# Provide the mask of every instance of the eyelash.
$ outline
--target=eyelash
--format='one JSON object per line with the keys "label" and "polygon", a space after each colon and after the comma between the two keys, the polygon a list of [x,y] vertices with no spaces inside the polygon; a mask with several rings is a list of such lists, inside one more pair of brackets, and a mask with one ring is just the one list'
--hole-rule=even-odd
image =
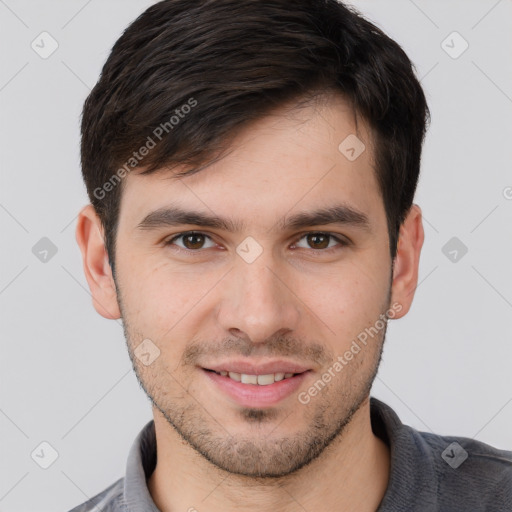
{"label": "eyelash", "polygon": [[[339,243],[337,246],[326,249],[310,249],[317,253],[329,254],[351,244],[349,242],[329,232],[317,231],[311,231],[301,234],[294,244],[301,240],[305,237],[312,234],[319,234],[327,236]],[[213,241],[211,236],[203,232],[197,231],[187,231],[175,235],[164,243],[165,246],[171,246],[175,240],[191,235],[202,235]],[[201,249],[193,250],[175,246],[175,250],[179,252],[184,252],[191,255],[195,253],[199,253],[207,249]]]}

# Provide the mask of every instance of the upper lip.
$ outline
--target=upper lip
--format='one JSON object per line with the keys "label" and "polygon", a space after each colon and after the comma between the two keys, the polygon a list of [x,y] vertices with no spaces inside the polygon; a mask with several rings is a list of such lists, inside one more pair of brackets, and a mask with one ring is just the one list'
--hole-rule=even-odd
{"label": "upper lip", "polygon": [[231,372],[250,375],[264,375],[278,373],[302,373],[311,369],[300,364],[282,360],[275,360],[263,363],[259,363],[240,360],[236,360],[203,366],[203,368],[218,372],[223,371]]}

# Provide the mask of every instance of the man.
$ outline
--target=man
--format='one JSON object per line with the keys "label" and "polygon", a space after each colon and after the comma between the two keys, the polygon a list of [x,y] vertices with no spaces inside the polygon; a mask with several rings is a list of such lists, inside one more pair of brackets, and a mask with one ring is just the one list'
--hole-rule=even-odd
{"label": "man", "polygon": [[410,61],[398,45],[360,15],[334,0],[166,0],[150,7],[127,29],[114,46],[98,82],[85,103],[82,122],[82,170],[91,203],[80,212],[76,234],[96,311],[108,319],[122,318],[130,357],[139,382],[153,404],[153,420],[143,428],[129,453],[126,476],[73,511],[275,511],[512,511],[512,453],[467,438],[432,435],[404,426],[389,406],[369,396],[379,366],[388,319],[403,317],[410,309],[418,279],[418,264],[424,236],[420,209],[413,201],[420,168],[421,148],[430,112]]}

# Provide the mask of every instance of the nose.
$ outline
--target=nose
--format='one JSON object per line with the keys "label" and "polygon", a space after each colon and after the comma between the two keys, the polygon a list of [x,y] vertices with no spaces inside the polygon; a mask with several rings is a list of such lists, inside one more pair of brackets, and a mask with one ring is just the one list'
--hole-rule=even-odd
{"label": "nose", "polygon": [[300,301],[289,282],[289,276],[273,264],[270,258],[264,258],[265,251],[256,261],[249,263],[240,258],[235,264],[235,268],[228,274],[223,290],[224,296],[220,304],[217,318],[223,329],[235,337],[245,337],[255,344],[297,329],[300,318]]}

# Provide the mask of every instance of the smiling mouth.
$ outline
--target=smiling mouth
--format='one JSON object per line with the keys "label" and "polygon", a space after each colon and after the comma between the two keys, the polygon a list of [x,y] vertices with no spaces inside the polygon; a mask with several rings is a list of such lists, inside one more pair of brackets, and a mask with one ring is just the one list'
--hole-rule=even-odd
{"label": "smiling mouth", "polygon": [[283,372],[260,375],[255,375],[223,371],[216,371],[204,368],[205,370],[230,379],[243,384],[263,386],[273,384],[280,381],[292,378],[295,376],[307,372],[295,373],[281,373]]}

